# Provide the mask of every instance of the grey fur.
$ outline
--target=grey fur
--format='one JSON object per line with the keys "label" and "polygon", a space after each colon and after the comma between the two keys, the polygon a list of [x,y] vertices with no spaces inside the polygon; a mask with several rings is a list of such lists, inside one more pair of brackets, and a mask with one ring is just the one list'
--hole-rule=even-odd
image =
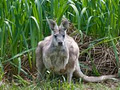
{"label": "grey fur", "polygon": [[[79,55],[79,48],[77,44],[73,39],[73,38],[69,36],[66,34],[66,30],[69,26],[69,24],[68,20],[63,20],[60,26],[57,26],[56,22],[52,20],[50,20],[49,23],[50,28],[53,32],[51,36],[46,37],[42,42],[41,40],[38,44],[38,47],[36,49],[36,64],[38,71],[38,79],[41,80],[42,80],[41,76],[40,75],[44,76],[45,69],[47,69],[59,74],[67,74],[67,79],[70,84],[73,75],[79,78],[81,77],[82,78],[86,81],[91,82],[98,82],[115,77],[117,76],[115,75],[106,75],[98,77],[87,76],[82,73],[80,68],[78,59]],[[60,45],[59,43],[60,41]]]}

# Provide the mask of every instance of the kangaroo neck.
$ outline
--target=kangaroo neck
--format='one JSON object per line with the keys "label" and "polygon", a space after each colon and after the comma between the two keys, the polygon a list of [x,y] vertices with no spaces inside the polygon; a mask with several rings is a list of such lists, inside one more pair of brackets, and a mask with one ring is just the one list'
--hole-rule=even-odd
{"label": "kangaroo neck", "polygon": [[67,50],[66,45],[62,46],[56,46],[53,44],[50,45],[50,49],[52,49],[54,51],[66,51]]}

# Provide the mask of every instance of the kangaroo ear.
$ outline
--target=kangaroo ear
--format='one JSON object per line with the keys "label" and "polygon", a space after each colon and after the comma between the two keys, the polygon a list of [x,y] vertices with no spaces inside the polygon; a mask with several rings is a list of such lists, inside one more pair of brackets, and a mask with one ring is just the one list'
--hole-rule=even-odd
{"label": "kangaroo ear", "polygon": [[57,26],[58,27],[55,21],[51,19],[49,19],[49,23],[48,21],[50,29],[54,31],[55,30],[57,30]]}
{"label": "kangaroo ear", "polygon": [[62,23],[61,24],[64,30],[67,30],[69,26],[69,21],[66,19],[62,20]]}

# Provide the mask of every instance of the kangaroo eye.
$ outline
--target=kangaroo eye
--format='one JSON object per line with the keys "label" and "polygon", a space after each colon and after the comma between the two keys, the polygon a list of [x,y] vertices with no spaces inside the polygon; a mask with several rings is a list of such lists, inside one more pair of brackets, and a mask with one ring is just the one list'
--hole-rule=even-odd
{"label": "kangaroo eye", "polygon": [[66,35],[63,35],[63,39],[65,36]]}
{"label": "kangaroo eye", "polygon": [[57,38],[57,35],[54,35],[55,38]]}

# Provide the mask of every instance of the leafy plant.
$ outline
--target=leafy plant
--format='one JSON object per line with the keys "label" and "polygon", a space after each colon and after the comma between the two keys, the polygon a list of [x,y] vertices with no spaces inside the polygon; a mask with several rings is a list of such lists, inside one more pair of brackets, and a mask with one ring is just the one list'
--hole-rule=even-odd
{"label": "leafy plant", "polygon": [[0,5],[0,69],[3,70],[4,65],[8,63],[9,62],[11,63],[13,67],[17,67],[17,71],[14,71],[19,74],[22,70],[23,72],[22,66],[21,68],[22,57],[24,54],[28,54],[28,59],[29,65],[31,69],[35,66],[35,49],[37,45],[38,41],[42,40],[43,39],[50,34],[50,30],[48,26],[47,19],[48,19],[52,18],[56,20],[59,25],[62,18],[63,17],[65,17],[69,19],[76,27],[77,28],[79,33],[84,32],[88,35],[90,35],[98,40],[102,39],[103,38],[107,38],[110,36],[109,40],[111,40],[115,54],[118,65],[119,65],[118,55],[117,54],[115,45],[118,40],[114,41],[113,39],[119,36],[120,32],[120,21],[119,23],[120,17],[120,1],[118,0],[1,0]]}

